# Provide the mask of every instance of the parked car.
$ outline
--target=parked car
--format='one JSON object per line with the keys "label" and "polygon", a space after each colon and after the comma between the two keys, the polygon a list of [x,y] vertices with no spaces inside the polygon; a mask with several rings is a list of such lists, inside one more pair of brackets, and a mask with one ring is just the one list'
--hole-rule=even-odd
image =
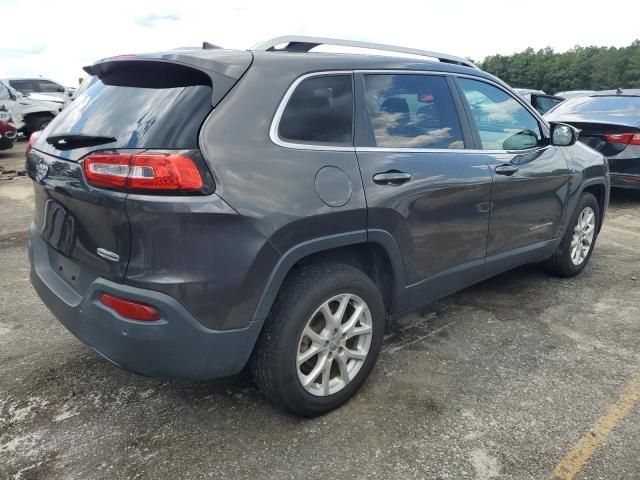
{"label": "parked car", "polygon": [[9,149],[13,147],[16,139],[17,133],[15,126],[12,122],[11,114],[4,105],[0,104],[0,150]]}
{"label": "parked car", "polygon": [[543,115],[557,105],[565,100],[560,96],[549,95],[541,90],[533,90],[529,89],[515,88],[515,91],[528,101],[539,113]]}
{"label": "parked car", "polygon": [[38,77],[34,78],[24,77],[12,78],[1,79],[2,82],[25,95],[40,100],[60,102],[65,105],[69,103],[75,89],[70,87],[66,87],[50,79]]}
{"label": "parked car", "polygon": [[33,132],[43,129],[63,108],[59,103],[39,100],[27,97],[0,81],[0,104],[5,105],[12,115],[13,121],[17,129],[27,136]]}
{"label": "parked car", "polygon": [[[86,70],[98,79],[43,131],[27,158],[27,170],[35,185],[35,215],[30,244],[31,280],[42,300],[70,331],[116,365],[150,376],[204,379],[237,373],[248,364],[258,385],[275,404],[305,417],[322,414],[343,404],[360,388],[374,366],[388,321],[474,283],[526,263],[544,261],[549,270],[564,277],[579,274],[590,258],[608,203],[609,181],[604,156],[577,142],[574,127],[548,123],[510,87],[462,58],[401,47],[309,37],[279,37],[246,51],[206,49],[103,59]],[[309,52],[321,44],[392,51],[431,59]]]}
{"label": "parked car", "polygon": [[566,91],[558,92],[554,95],[565,99],[569,99],[571,98],[583,96],[587,96],[592,94],[596,92],[593,90],[574,90],[570,91]]}
{"label": "parked car", "polygon": [[640,189],[640,89],[630,90],[619,90],[600,91],[591,95],[573,98],[562,104],[548,114],[548,119],[573,125],[580,130],[579,140],[607,157],[611,175],[611,186],[619,188]]}

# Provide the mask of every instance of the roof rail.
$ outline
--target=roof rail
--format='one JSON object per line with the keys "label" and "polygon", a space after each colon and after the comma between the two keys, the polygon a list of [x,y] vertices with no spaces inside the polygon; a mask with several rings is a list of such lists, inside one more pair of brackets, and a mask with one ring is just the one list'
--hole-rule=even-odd
{"label": "roof rail", "polygon": [[[410,48],[375,43],[347,40],[317,37],[301,36],[279,36],[256,45],[250,50],[266,51],[308,52],[315,47],[322,45],[331,45],[379,50],[401,53],[434,58],[441,62],[455,64],[474,68],[478,68],[474,63],[464,58],[441,53]],[[275,47],[282,44],[287,44],[287,46],[281,49],[276,49]]]}

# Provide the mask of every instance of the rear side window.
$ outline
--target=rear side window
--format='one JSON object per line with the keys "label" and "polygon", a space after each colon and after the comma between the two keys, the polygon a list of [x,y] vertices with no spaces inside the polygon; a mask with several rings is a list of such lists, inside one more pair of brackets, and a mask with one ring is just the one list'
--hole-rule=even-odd
{"label": "rear side window", "polygon": [[292,142],[338,146],[353,146],[353,88],[351,75],[323,75],[305,79],[296,87],[285,108],[278,126],[278,135],[281,139]]}
{"label": "rear side window", "polygon": [[536,103],[535,108],[542,114],[544,114],[563,101],[563,99],[545,96],[540,96],[536,98]]}
{"label": "rear side window", "polygon": [[464,148],[464,144],[460,124],[449,88],[444,77],[438,76],[399,74],[365,74],[365,99],[376,146],[388,148],[413,148],[458,149]]}
{"label": "rear side window", "polygon": [[210,78],[201,72],[183,67],[155,62],[113,71],[95,79],[90,86],[56,117],[49,127],[49,135],[64,134],[79,134],[103,136],[116,138],[116,143],[109,146],[115,148],[156,148],[177,149],[197,148],[199,130],[205,118],[212,108],[212,88]]}
{"label": "rear side window", "polygon": [[64,88],[57,84],[53,82],[45,80],[37,80],[37,85],[36,87],[39,92],[44,92],[48,93],[64,91]]}

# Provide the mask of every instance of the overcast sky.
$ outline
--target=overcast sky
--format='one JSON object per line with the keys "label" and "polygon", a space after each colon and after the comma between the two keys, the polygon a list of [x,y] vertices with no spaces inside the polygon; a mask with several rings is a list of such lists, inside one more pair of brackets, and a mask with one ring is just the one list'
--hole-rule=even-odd
{"label": "overcast sky", "polygon": [[550,46],[557,51],[564,51],[576,45],[625,46],[640,36],[640,0],[618,0],[609,4],[571,0],[506,1],[484,0],[348,1],[258,1],[126,0],[92,1],[34,0],[0,0],[0,77],[28,75],[45,76],[74,87],[84,73],[80,68],[100,58],[121,54],[157,51],[187,46],[199,46],[204,40],[229,48],[245,49],[258,42],[278,35],[297,34],[335,37],[394,44],[444,52],[478,60],[495,53],[510,54],[530,46],[536,49]]}

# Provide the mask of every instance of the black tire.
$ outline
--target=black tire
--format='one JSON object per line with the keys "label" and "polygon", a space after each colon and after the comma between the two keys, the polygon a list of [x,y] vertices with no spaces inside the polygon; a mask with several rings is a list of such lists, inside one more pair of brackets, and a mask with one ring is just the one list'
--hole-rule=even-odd
{"label": "black tire", "polygon": [[42,130],[50,123],[53,117],[49,115],[39,115],[32,117],[28,120],[27,124],[23,129],[23,134],[28,137],[34,132]]}
{"label": "black tire", "polygon": [[[363,272],[351,266],[333,263],[318,263],[301,267],[287,277],[266,322],[251,359],[250,366],[254,380],[275,406],[304,417],[318,416],[333,410],[347,401],[363,384],[373,368],[381,348],[385,329],[385,310],[381,294],[375,283]],[[342,293],[354,294],[361,298],[367,305],[371,314],[372,336],[368,354],[355,377],[340,390],[327,396],[316,396],[305,390],[298,377],[296,357],[302,332],[313,313],[326,301]]]}
{"label": "black tire", "polygon": [[[567,229],[554,255],[547,260],[544,264],[546,270],[553,274],[563,277],[571,277],[577,275],[584,269],[588,262],[594,249],[600,224],[600,214],[599,205],[594,195],[586,192],[581,195],[578,201],[577,205]],[[571,241],[580,215],[587,207],[591,208],[595,214],[595,232],[588,253],[582,262],[577,265],[571,260]]]}

